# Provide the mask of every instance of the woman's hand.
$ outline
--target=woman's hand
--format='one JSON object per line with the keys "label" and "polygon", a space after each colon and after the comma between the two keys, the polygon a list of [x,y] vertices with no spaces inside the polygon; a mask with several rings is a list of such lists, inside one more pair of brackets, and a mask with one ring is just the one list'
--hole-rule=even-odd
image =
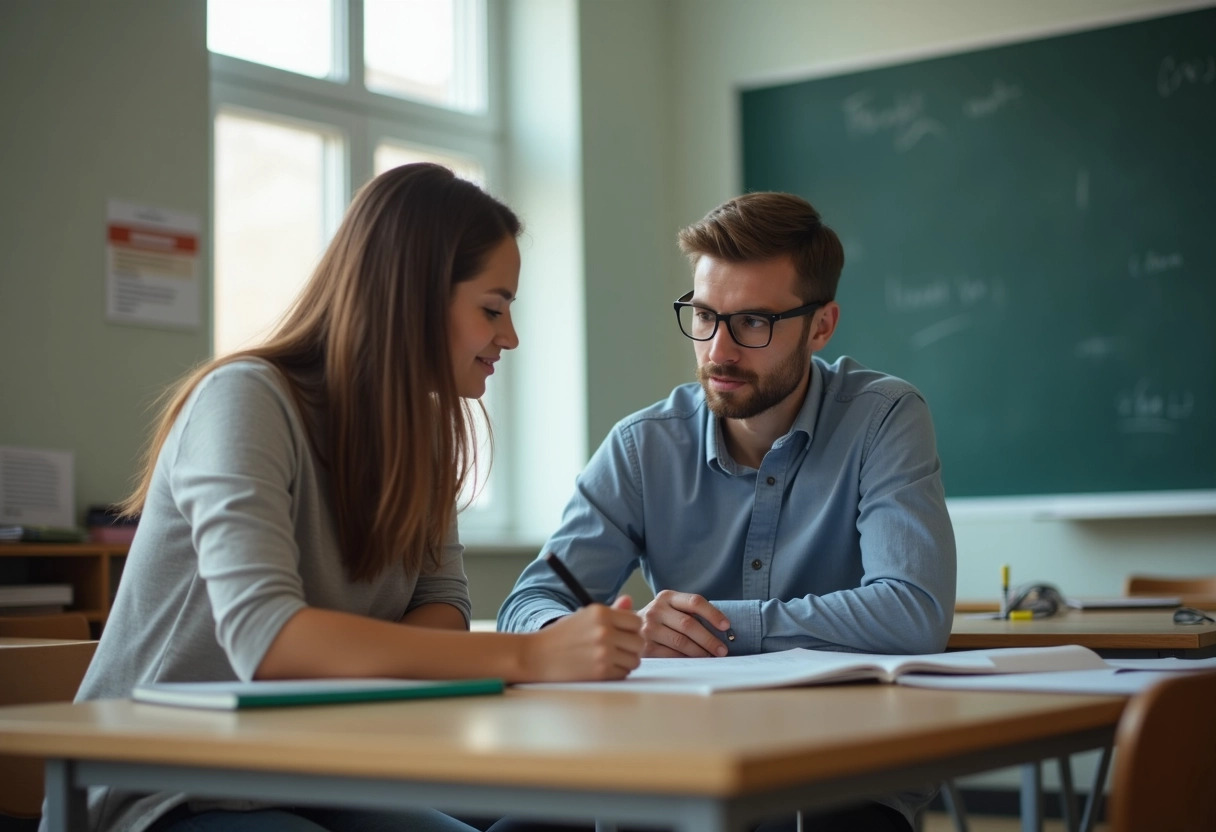
{"label": "woman's hand", "polygon": [[623,679],[639,665],[644,642],[640,633],[642,620],[633,612],[630,598],[622,595],[610,606],[592,604],[553,622],[541,630],[526,637],[522,665],[527,681],[567,681]]}

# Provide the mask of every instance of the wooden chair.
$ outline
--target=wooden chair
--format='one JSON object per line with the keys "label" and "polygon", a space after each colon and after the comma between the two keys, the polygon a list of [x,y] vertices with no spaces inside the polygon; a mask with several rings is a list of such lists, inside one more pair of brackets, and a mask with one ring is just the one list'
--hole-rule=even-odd
{"label": "wooden chair", "polygon": [[63,613],[61,614],[8,616],[0,618],[0,637],[40,638],[74,640],[92,640],[89,623],[82,613]]}
{"label": "wooden chair", "polygon": [[1179,596],[1184,605],[1209,609],[1216,609],[1216,576],[1179,577],[1173,576],[1156,576],[1140,574],[1133,574],[1126,577],[1124,594],[1130,596]]}
{"label": "wooden chair", "polygon": [[[0,642],[0,705],[32,704],[45,702],[72,701],[98,644],[91,639],[88,621],[80,614],[57,614],[45,616],[13,616],[0,618],[0,636],[6,643]],[[0,830],[36,830],[43,795],[43,761],[38,758],[0,754]]]}
{"label": "wooden chair", "polygon": [[1173,677],[1132,698],[1120,721],[1115,742],[1116,753],[1107,817],[1112,832],[1209,832],[1216,829],[1216,672],[1187,673]]}

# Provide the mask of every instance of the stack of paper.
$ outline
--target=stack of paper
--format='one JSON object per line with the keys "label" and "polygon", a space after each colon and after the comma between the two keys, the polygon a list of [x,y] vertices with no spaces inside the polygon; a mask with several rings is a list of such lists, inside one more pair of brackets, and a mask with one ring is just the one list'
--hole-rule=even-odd
{"label": "stack of paper", "polygon": [[1179,607],[1182,603],[1181,598],[1176,596],[1165,597],[1137,596],[1111,596],[1107,597],[1068,597],[1065,604],[1070,608],[1080,610],[1111,609],[1166,608]]}
{"label": "stack of paper", "polygon": [[1178,672],[1216,670],[1216,659],[1194,659],[1162,658],[1158,659],[1109,659],[1107,668],[1046,673],[1023,673],[994,676],[949,677],[914,674],[903,676],[898,680],[900,684],[912,686],[949,689],[1132,695],[1139,693]]}

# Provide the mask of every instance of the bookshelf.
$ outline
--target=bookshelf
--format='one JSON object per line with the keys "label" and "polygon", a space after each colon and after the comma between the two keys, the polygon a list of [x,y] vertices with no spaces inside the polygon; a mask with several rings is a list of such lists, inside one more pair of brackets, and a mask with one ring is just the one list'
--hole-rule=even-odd
{"label": "bookshelf", "polygon": [[46,543],[0,543],[0,583],[68,583],[74,587],[74,601],[67,611],[79,612],[87,618],[95,636],[99,635],[108,615],[129,547],[125,544],[76,543],[70,544]]}

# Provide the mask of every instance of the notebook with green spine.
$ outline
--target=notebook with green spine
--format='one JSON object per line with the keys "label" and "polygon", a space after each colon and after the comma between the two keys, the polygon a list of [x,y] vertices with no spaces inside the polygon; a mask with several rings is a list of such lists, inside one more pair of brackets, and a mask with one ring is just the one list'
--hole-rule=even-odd
{"label": "notebook with green spine", "polygon": [[252,681],[172,682],[149,683],[137,686],[132,693],[133,700],[145,703],[222,710],[349,703],[493,694],[501,694],[505,687],[503,680],[494,678],[451,680],[414,680],[371,678],[332,678],[320,679]]}

